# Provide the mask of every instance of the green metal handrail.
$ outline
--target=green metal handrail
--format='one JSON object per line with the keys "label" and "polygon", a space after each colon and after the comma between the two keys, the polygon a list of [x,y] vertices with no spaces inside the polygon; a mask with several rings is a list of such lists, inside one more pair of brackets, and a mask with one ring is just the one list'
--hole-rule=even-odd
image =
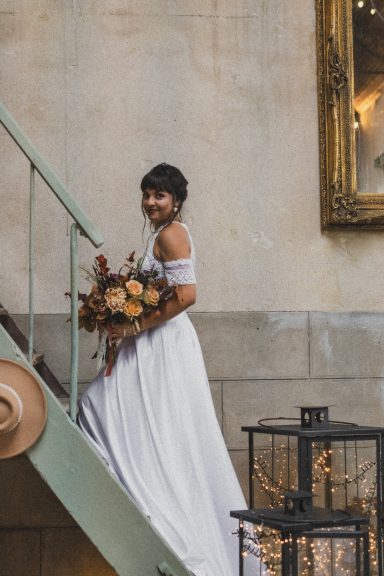
{"label": "green metal handrail", "polygon": [[13,139],[49,187],[66,209],[81,229],[82,233],[92,242],[95,247],[99,247],[103,244],[104,240],[101,233],[69,193],[64,185],[49,166],[43,157],[38,151],[11,115],[4,106],[0,103],[0,121]]}
{"label": "green metal handrail", "polygon": [[32,366],[33,360],[34,318],[34,251],[35,217],[34,213],[35,193],[35,172],[37,171],[71,216],[75,222],[71,225],[70,244],[71,276],[71,292],[73,296],[71,306],[71,366],[70,389],[70,417],[75,421],[77,406],[78,372],[78,318],[77,305],[78,283],[78,259],[77,234],[79,229],[81,234],[89,239],[95,247],[99,247],[104,241],[101,233],[69,193],[64,185],[56,175],[5,107],[0,102],[0,122],[25,155],[30,160],[30,222],[29,245],[29,332],[28,361]]}

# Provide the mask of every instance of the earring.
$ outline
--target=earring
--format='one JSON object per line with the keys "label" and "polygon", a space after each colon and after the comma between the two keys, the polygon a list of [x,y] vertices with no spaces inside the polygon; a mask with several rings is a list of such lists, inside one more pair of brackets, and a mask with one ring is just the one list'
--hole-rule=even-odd
{"label": "earring", "polygon": [[174,205],[173,210],[175,213],[178,211],[178,208],[175,206]]}

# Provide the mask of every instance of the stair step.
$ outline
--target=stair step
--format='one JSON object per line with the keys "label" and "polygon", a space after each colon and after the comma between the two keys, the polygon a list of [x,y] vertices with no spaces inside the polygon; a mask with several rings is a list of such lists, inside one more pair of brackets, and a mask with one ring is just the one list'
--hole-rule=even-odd
{"label": "stair step", "polygon": [[70,409],[70,400],[69,398],[65,398],[61,397],[62,398],[58,398],[59,401],[62,407],[65,412],[69,413]]}
{"label": "stair step", "polygon": [[42,363],[44,362],[44,353],[35,353],[37,352],[33,353],[33,366],[37,366]]}
{"label": "stair step", "polygon": [[[44,362],[44,353],[33,352],[32,361],[33,367],[37,367]],[[29,351],[24,347],[26,346],[21,346],[23,347],[20,347],[23,353],[27,360],[28,360],[29,355]]]}
{"label": "stair step", "polygon": [[[33,365],[37,371],[47,384],[57,398],[64,398],[69,396],[62,384],[58,381],[45,362],[44,355],[43,353],[33,352]],[[13,319],[11,315],[9,315],[6,309],[0,304],[0,323],[26,356],[28,356],[28,339],[21,331]]]}

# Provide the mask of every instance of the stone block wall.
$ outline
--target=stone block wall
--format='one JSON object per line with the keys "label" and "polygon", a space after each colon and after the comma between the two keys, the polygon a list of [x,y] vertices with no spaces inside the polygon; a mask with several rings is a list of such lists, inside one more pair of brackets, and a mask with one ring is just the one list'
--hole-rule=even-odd
{"label": "stone block wall", "polygon": [[112,569],[33,467],[26,456],[20,456],[12,459],[0,461],[0,480],[1,492],[0,515],[0,574],[7,576],[86,576],[97,574],[99,576],[116,576],[116,572]]}
{"label": "stone block wall", "polygon": [[[202,346],[216,411],[226,443],[246,496],[247,492],[247,436],[240,428],[245,425],[256,425],[259,419],[279,416],[298,417],[297,406],[317,404],[330,405],[330,418],[370,425],[383,426],[384,370],[383,342],[384,338],[384,315],[376,313],[274,312],[249,312],[209,313],[191,312],[190,317],[197,331]],[[51,315],[37,315],[36,320],[36,349],[45,352],[47,363],[63,383],[69,384],[69,349],[70,327],[64,314]],[[97,346],[97,336],[80,331],[81,358],[80,363],[80,392],[95,375],[96,365],[91,358]],[[27,328],[27,316],[17,316],[16,319],[22,329]]]}

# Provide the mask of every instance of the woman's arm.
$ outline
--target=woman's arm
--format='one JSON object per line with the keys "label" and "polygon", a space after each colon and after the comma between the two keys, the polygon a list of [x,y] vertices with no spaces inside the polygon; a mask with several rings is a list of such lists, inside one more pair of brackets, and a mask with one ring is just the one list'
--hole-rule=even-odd
{"label": "woman's arm", "polygon": [[157,311],[151,312],[142,317],[139,322],[141,330],[145,330],[156,326],[174,317],[195,303],[196,297],[196,286],[191,284],[192,285],[184,285],[175,287],[175,291],[171,298],[162,304]]}
{"label": "woman's arm", "polygon": [[[139,320],[140,330],[146,330],[156,326],[174,317],[195,303],[196,295],[196,288],[195,284],[177,285],[171,298],[161,304],[158,310],[148,313]],[[184,227],[176,223],[172,223],[164,228],[159,234],[155,242],[154,251],[155,257],[164,262],[190,258],[190,253],[191,249],[190,244],[189,237]],[[110,333],[113,340],[118,340],[122,338],[133,334],[133,326],[127,319],[126,323],[116,325],[112,328]]]}

